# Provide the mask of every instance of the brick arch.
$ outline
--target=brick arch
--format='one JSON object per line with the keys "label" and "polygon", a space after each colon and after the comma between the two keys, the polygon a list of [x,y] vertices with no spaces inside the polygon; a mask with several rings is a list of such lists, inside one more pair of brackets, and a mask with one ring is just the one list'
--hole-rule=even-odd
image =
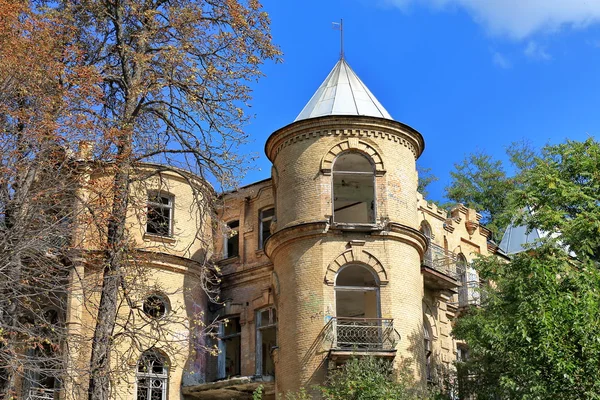
{"label": "brick arch", "polygon": [[345,251],[341,254],[328,266],[324,281],[328,286],[334,286],[336,275],[343,266],[350,264],[354,264],[365,265],[371,268],[377,275],[379,280],[380,286],[384,286],[388,284],[387,272],[379,260],[374,256],[366,251],[353,248]]}
{"label": "brick arch", "polygon": [[351,150],[359,152],[369,157],[372,161],[375,167],[375,171],[376,175],[383,175],[385,172],[383,161],[378,151],[366,142],[358,140],[358,138],[351,138],[337,144],[326,153],[321,162],[321,171],[327,175],[331,174],[333,163],[338,155],[345,151]]}

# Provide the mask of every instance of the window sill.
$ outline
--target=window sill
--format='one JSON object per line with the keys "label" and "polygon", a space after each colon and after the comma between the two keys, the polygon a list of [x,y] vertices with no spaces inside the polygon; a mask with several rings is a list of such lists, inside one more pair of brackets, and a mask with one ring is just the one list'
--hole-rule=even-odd
{"label": "window sill", "polygon": [[376,231],[380,231],[384,229],[383,226],[376,223],[347,223],[333,222],[330,229],[335,229],[345,231],[359,231],[363,232]]}
{"label": "window sill", "polygon": [[162,236],[162,235],[147,233],[148,232],[144,233],[143,238],[145,240],[154,241],[163,243],[172,244],[176,243],[176,239],[172,236]]}
{"label": "window sill", "polygon": [[239,255],[235,255],[237,256],[233,256],[221,259],[218,263],[220,264],[218,265],[225,265],[232,264],[240,261]]}

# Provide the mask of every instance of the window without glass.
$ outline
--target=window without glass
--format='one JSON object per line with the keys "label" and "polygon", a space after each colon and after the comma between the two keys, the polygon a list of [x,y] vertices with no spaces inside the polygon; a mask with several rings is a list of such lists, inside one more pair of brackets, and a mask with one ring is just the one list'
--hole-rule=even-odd
{"label": "window without glass", "polygon": [[266,241],[271,235],[270,230],[270,226],[274,216],[274,208],[270,208],[268,209],[264,209],[260,211],[259,218],[260,231],[259,234],[259,248],[264,250],[264,245]]}
{"label": "window without glass", "polygon": [[272,349],[277,346],[276,328],[277,318],[276,309],[271,307],[257,312],[256,321],[256,345],[256,374],[260,376],[274,376],[275,372],[274,364],[272,356]]}
{"label": "window without glass", "polygon": [[225,257],[227,258],[231,257],[235,257],[239,255],[239,221],[233,221],[227,224],[228,230],[226,241],[225,252]]}
{"label": "window without glass", "polygon": [[144,300],[142,309],[145,314],[150,317],[157,319],[161,318],[167,313],[169,308],[168,302],[162,295],[154,294],[149,296]]}
{"label": "window without glass", "polygon": [[152,234],[164,236],[170,236],[172,232],[173,202],[173,197],[159,192],[153,192],[148,195],[147,214],[147,223],[146,232]]}
{"label": "window without glass", "polygon": [[241,375],[241,331],[240,318],[236,317],[222,321],[219,326],[219,335],[220,339],[219,343],[218,370],[219,379],[223,379],[229,377]]}
{"label": "window without glass", "polygon": [[334,222],[339,223],[370,224],[375,223],[375,178],[373,165],[368,158],[358,153],[350,152],[346,152],[337,157],[333,169],[333,206]]}
{"label": "window without glass", "polygon": [[136,376],[137,381],[136,400],[167,400],[167,394],[168,372],[167,362],[163,356],[153,351],[148,351],[143,354],[138,363],[138,367]]}

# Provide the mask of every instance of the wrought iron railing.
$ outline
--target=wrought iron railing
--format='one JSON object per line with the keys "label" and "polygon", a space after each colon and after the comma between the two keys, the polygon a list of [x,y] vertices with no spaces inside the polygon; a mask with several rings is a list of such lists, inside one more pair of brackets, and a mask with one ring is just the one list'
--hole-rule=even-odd
{"label": "wrought iron railing", "polygon": [[458,281],[461,281],[461,276],[464,272],[464,265],[463,267],[454,253],[440,246],[435,244],[430,241],[426,252],[424,256],[423,265],[452,278]]}
{"label": "wrought iron railing", "polygon": [[33,388],[29,390],[26,400],[53,400],[58,399],[59,391],[58,389],[37,388]]}
{"label": "wrought iron railing", "polygon": [[385,351],[394,350],[401,337],[393,326],[393,319],[371,318],[358,318],[332,317],[326,327],[326,334],[330,340],[326,341],[331,344],[330,350],[377,351]]}

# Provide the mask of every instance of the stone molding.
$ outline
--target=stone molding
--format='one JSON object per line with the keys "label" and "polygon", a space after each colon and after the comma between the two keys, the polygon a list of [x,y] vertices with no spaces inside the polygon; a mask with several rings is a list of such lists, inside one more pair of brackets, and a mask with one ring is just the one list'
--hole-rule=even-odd
{"label": "stone molding", "polygon": [[324,280],[327,285],[332,286],[335,284],[335,279],[338,272],[341,268],[347,265],[354,264],[364,265],[370,267],[378,276],[380,286],[384,286],[388,284],[387,274],[381,262],[372,254],[353,245],[351,248],[343,252],[334,259],[328,266]]}
{"label": "stone molding", "polygon": [[347,140],[339,143],[334,146],[326,153],[321,162],[321,170],[324,175],[331,175],[333,164],[338,155],[349,150],[355,150],[369,157],[373,162],[376,175],[380,176],[385,173],[384,163],[378,151],[374,147],[363,141],[361,141],[356,138],[351,138]]}
{"label": "stone molding", "polygon": [[316,138],[329,136],[346,138],[378,138],[392,141],[408,148],[416,159],[420,156],[425,146],[423,138],[419,132],[405,124],[395,121],[372,117],[360,116],[324,116],[295,122],[274,132],[268,139],[265,145],[265,152],[268,158],[273,162],[282,149],[294,143]]}

